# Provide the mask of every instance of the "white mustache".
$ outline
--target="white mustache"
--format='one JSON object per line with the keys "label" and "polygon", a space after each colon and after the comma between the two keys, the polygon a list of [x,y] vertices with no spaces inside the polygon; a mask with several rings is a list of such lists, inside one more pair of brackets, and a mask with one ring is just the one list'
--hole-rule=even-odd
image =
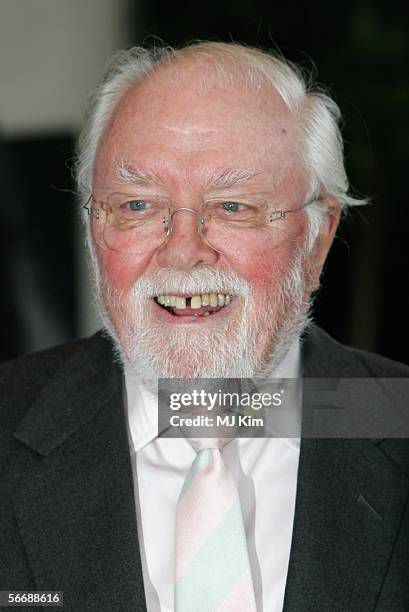
{"label": "white mustache", "polygon": [[211,268],[201,268],[187,272],[174,270],[161,269],[155,272],[145,273],[135,282],[132,291],[135,298],[141,300],[161,295],[176,293],[184,293],[194,295],[202,294],[211,291],[219,291],[241,296],[245,298],[250,296],[251,292],[250,284],[243,278],[234,272]]}

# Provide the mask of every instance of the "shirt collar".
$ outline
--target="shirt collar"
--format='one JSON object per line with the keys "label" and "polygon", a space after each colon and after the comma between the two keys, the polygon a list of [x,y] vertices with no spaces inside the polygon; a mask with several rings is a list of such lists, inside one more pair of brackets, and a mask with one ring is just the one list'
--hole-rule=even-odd
{"label": "shirt collar", "polygon": [[130,372],[128,366],[125,366],[124,372],[129,430],[134,451],[136,452],[148,444],[158,436],[158,414],[157,399],[155,395],[144,387]]}
{"label": "shirt collar", "polygon": [[[136,453],[158,436],[158,412],[157,399],[156,395],[146,389],[131,373],[129,366],[125,366],[124,371],[124,378],[126,393],[126,406],[128,418],[129,433],[132,441],[133,449]],[[295,379],[301,379],[301,354],[299,337],[292,344],[286,355],[269,378],[280,379],[290,378]],[[294,444],[298,447],[300,441],[296,438],[291,438]]]}

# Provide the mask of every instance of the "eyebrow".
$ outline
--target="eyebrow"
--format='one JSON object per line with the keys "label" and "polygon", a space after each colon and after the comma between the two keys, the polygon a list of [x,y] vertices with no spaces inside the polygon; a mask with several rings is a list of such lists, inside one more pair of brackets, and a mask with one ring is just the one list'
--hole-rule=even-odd
{"label": "eyebrow", "polygon": [[211,189],[222,188],[229,188],[234,186],[238,184],[244,184],[254,177],[260,173],[253,170],[240,170],[228,169],[221,172],[220,171],[216,171],[212,174],[207,182],[207,187]]}
{"label": "eyebrow", "polygon": [[145,171],[132,166],[122,160],[119,160],[116,165],[119,176],[126,180],[127,182],[131,182],[136,184],[140,186],[150,186],[156,184],[163,182],[162,181],[161,177],[157,174]]}
{"label": "eyebrow", "polygon": [[[227,169],[223,170],[218,169],[214,171],[206,181],[206,189],[230,188],[236,185],[245,184],[260,173],[254,170]],[[121,160],[117,164],[117,170],[119,175],[128,182],[131,182],[140,186],[149,186],[156,185],[163,182],[161,177],[157,174],[140,169]]]}

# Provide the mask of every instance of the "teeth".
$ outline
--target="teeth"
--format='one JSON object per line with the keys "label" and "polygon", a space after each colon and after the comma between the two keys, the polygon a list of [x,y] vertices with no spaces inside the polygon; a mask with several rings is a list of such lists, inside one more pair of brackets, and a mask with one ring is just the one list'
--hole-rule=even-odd
{"label": "teeth", "polygon": [[[229,305],[233,297],[231,294],[214,293],[203,293],[205,294],[191,296],[190,301],[190,307],[193,309],[199,309],[206,306],[217,307],[221,307]],[[158,304],[167,307],[171,307],[179,309],[186,309],[186,297],[183,297],[171,295],[161,295],[157,297]],[[210,313],[203,313],[206,315]]]}
{"label": "teeth", "polygon": [[218,299],[217,294],[213,293],[212,292],[209,296],[209,300],[211,308],[212,307],[217,307],[218,305]]}
{"label": "teeth", "polygon": [[190,305],[192,309],[198,309],[202,307],[202,299],[200,295],[196,295],[192,297],[191,298]]}
{"label": "teeth", "polygon": [[184,297],[176,297],[176,301],[175,306],[177,309],[186,309],[186,298]]}

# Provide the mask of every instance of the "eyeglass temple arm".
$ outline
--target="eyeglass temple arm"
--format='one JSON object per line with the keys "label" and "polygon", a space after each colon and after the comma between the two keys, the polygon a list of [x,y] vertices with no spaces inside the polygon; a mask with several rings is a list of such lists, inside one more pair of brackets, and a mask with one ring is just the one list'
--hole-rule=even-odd
{"label": "eyeglass temple arm", "polygon": [[287,214],[297,212],[303,209],[320,200],[322,198],[316,197],[315,197],[302,205],[294,209],[288,210],[278,210],[271,212],[269,218],[270,222],[281,219],[285,219]]}
{"label": "eyeglass temple arm", "polygon": [[100,209],[92,206],[92,195],[91,195],[83,206],[83,207],[87,212],[89,216],[93,216],[97,219],[101,218],[100,217]]}

